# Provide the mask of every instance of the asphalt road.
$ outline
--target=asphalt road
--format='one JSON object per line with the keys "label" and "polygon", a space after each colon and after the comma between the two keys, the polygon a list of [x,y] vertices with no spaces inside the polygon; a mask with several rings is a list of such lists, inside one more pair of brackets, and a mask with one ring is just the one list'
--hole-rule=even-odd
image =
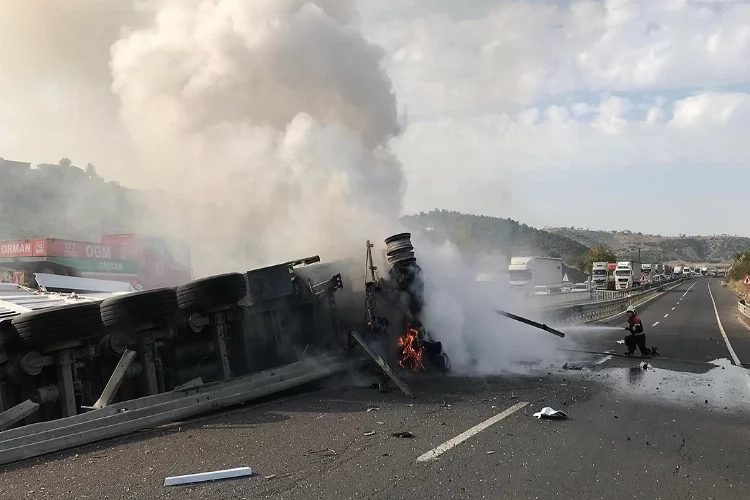
{"label": "asphalt road", "polygon": [[[717,282],[698,278],[639,307],[650,344],[657,344],[663,356],[646,361],[651,365],[642,370],[643,359],[606,355],[625,351],[616,341],[626,332],[604,327],[624,324],[624,317],[613,318],[607,324],[571,335],[560,352],[576,370],[537,365],[524,375],[479,378],[412,375],[406,381],[418,397],[411,401],[397,391],[383,395],[360,380],[334,380],[316,390],[72,451],[29,461],[2,469],[0,487],[1,499],[47,498],[130,499],[340,498],[409,499],[444,498],[688,499],[693,498],[750,499],[750,386],[747,369],[734,365],[734,358],[750,364],[750,331],[736,318],[736,299]],[[180,487],[162,487],[164,477],[243,466],[253,467],[254,475],[247,478]],[[545,405],[566,411],[568,420],[538,420],[531,415]],[[412,438],[393,437],[393,432],[412,432]],[[727,339],[720,332],[714,301]]]}

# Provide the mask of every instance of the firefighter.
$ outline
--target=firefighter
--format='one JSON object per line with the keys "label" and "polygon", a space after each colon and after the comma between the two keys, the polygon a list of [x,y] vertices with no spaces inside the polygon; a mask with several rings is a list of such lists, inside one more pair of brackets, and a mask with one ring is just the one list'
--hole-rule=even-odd
{"label": "firefighter", "polygon": [[626,353],[629,356],[634,354],[636,346],[639,348],[640,352],[643,357],[649,357],[657,355],[657,351],[656,346],[650,347],[646,347],[646,338],[642,323],[634,306],[629,306],[626,311],[628,318],[628,326],[624,328],[629,331],[630,335],[625,337],[624,341],[628,349]]}

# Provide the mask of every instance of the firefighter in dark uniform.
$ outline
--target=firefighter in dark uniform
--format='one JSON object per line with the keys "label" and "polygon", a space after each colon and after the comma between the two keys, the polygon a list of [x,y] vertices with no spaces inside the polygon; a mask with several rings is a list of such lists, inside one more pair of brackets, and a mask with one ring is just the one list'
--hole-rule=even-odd
{"label": "firefighter in dark uniform", "polygon": [[636,346],[638,347],[642,356],[649,357],[657,355],[657,351],[656,346],[650,347],[646,347],[646,336],[643,327],[642,322],[638,316],[634,306],[629,306],[626,311],[628,318],[628,326],[624,328],[629,331],[630,335],[625,337],[624,341],[628,349],[626,354],[630,356],[630,355],[634,354]]}

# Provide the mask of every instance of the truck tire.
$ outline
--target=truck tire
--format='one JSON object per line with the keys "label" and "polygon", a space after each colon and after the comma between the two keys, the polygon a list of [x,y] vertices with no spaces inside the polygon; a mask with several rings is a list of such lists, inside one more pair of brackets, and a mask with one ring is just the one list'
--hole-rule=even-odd
{"label": "truck tire", "polygon": [[232,305],[237,303],[247,295],[247,289],[244,275],[239,273],[227,273],[193,281],[177,288],[177,299],[180,309],[199,312]]}
{"label": "truck tire", "polygon": [[94,339],[102,337],[106,332],[101,316],[99,302],[87,302],[78,304],[72,304],[25,313],[13,318],[12,324],[22,341],[28,344],[40,344],[49,342],[79,340]]}
{"label": "truck tire", "polygon": [[161,288],[158,289],[136,292],[110,298],[103,301],[100,306],[101,318],[105,326],[111,329],[125,329],[135,327],[149,322],[168,319],[178,311],[177,295],[175,288]]}

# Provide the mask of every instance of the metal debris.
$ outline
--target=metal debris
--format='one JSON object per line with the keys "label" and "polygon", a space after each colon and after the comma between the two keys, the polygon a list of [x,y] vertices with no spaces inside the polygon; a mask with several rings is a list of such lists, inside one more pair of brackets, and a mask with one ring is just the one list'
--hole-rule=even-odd
{"label": "metal debris", "polygon": [[407,431],[400,431],[402,432],[398,432],[392,433],[393,437],[402,438],[411,438],[415,437],[411,432]]}
{"label": "metal debris", "polygon": [[232,469],[177,476],[164,478],[164,486],[171,486],[201,482],[211,481],[248,476],[252,475],[252,469],[248,467],[241,467]]}

